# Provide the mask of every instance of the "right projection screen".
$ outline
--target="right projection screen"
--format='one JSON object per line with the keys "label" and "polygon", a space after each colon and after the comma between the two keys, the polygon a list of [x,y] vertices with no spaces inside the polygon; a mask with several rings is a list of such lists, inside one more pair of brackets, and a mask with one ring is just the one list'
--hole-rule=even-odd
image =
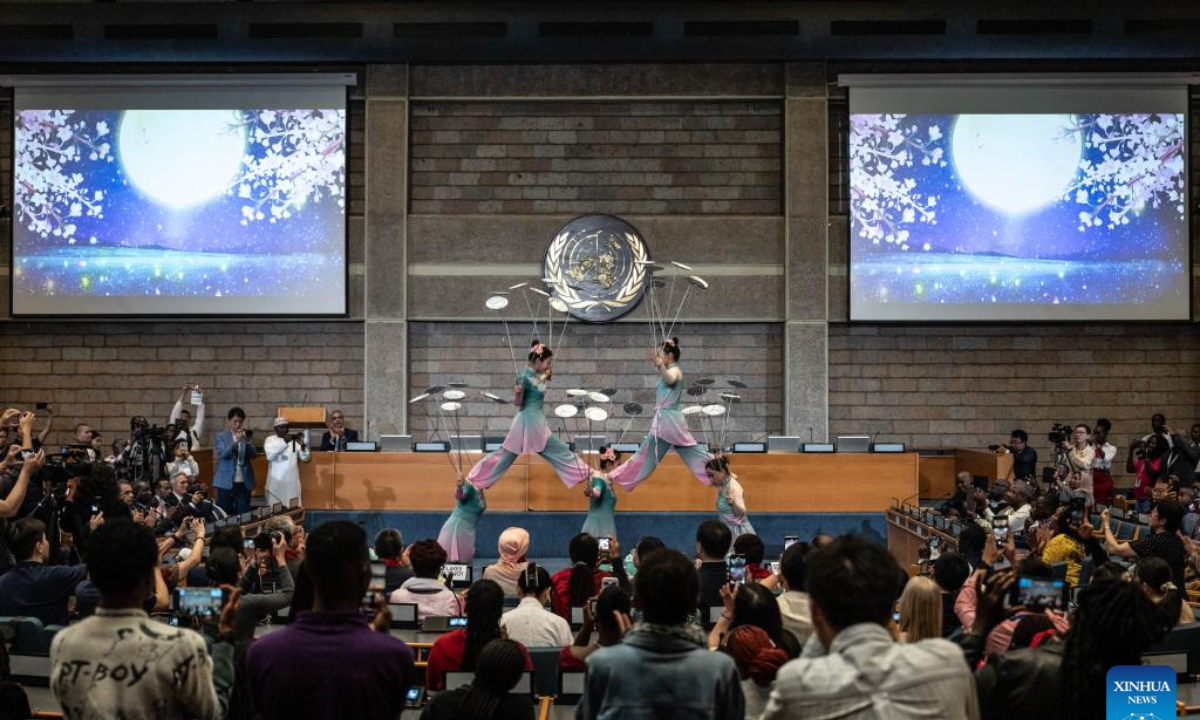
{"label": "right projection screen", "polygon": [[1184,85],[1002,84],[887,85],[880,77],[850,87],[850,320],[855,321],[1154,321],[1190,319],[1187,201],[1187,93]]}

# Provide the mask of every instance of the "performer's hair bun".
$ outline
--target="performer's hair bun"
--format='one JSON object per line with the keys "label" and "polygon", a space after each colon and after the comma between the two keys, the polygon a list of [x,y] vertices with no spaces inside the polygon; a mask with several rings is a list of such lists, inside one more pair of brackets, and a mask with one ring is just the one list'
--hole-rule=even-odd
{"label": "performer's hair bun", "polygon": [[671,337],[673,338],[666,339],[663,344],[661,350],[664,352],[669,352],[677,360],[681,358],[681,351],[679,341],[677,337]]}
{"label": "performer's hair bun", "polygon": [[709,459],[705,465],[706,469],[716,472],[727,472],[729,465],[727,457],[723,455],[718,455]]}
{"label": "performer's hair bun", "polygon": [[601,470],[605,470],[616,465],[620,461],[622,454],[610,445],[603,445],[599,450],[599,461]]}
{"label": "performer's hair bun", "polygon": [[528,360],[532,362],[544,360],[554,356],[551,349],[543,344],[540,340],[535,339],[531,341],[530,351],[528,355]]}

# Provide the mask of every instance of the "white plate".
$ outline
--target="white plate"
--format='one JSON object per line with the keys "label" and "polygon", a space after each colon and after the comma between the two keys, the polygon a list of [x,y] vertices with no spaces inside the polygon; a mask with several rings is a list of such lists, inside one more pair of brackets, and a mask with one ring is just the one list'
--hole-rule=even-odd
{"label": "white plate", "polygon": [[549,298],[550,294],[544,290],[534,287],[530,287],[529,289],[534,292]]}
{"label": "white plate", "polygon": [[601,403],[607,403],[611,401],[611,399],[608,395],[598,392],[590,392],[586,395],[592,402]]}
{"label": "white plate", "polygon": [[414,397],[409,400],[409,404],[413,404],[421,401],[426,399],[431,396],[429,393],[423,393]]}
{"label": "white plate", "polygon": [[608,417],[607,411],[602,408],[594,407],[589,407],[584,412],[585,417],[590,421],[597,423],[606,421]]}
{"label": "white plate", "polygon": [[703,412],[703,406],[697,405],[689,405],[682,410],[682,414],[686,416],[694,415],[699,414]]}
{"label": "white plate", "polygon": [[505,308],[510,303],[506,297],[496,295],[498,296],[492,296],[487,299],[485,303],[486,307],[491,310],[500,310]]}
{"label": "white plate", "polygon": [[709,285],[707,281],[702,278],[698,276],[693,275],[688,277],[688,281],[694,285],[703,289],[708,289]]}
{"label": "white plate", "polygon": [[465,398],[465,393],[460,390],[446,390],[442,396],[444,400],[451,401],[458,401]]}
{"label": "white plate", "polygon": [[565,302],[556,297],[552,297],[549,302],[549,305],[555,310],[562,313],[566,313],[569,309]]}
{"label": "white plate", "polygon": [[720,393],[720,397],[726,400],[733,401],[740,400],[741,396],[731,393]]}
{"label": "white plate", "polygon": [[708,405],[703,407],[703,413],[708,416],[712,417],[724,415],[726,411],[725,405],[719,405],[715,404],[713,405]]}
{"label": "white plate", "polygon": [[554,411],[555,415],[560,418],[567,419],[575,417],[579,411],[575,405],[569,404],[563,404],[557,406]]}
{"label": "white plate", "polygon": [[511,290],[509,291],[523,288],[527,286],[529,282],[522,282],[511,286],[507,289]]}
{"label": "white plate", "polygon": [[505,402],[502,398],[492,393],[484,391],[481,391],[481,395],[486,398],[495,402]]}
{"label": "white plate", "polygon": [[693,269],[692,267],[682,263],[674,261],[671,261],[671,264],[681,269],[686,271],[690,271]]}
{"label": "white plate", "polygon": [[444,412],[450,413],[454,413],[458,412],[461,408],[461,403],[455,402],[445,402],[440,405],[440,409]]}
{"label": "white plate", "polygon": [[590,393],[583,389],[574,388],[566,390],[566,395],[574,397],[581,397],[586,396]]}

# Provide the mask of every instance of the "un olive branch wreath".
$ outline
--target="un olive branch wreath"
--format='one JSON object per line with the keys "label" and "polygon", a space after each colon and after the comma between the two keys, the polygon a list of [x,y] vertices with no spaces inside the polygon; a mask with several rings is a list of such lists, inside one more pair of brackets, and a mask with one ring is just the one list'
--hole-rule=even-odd
{"label": "un olive branch wreath", "polygon": [[564,280],[562,273],[562,264],[565,245],[573,234],[565,229],[556,236],[547,252],[547,271],[546,276],[554,290],[555,294],[569,309],[585,311],[599,304],[612,308],[620,308],[635,299],[641,290],[645,278],[646,266],[636,262],[648,260],[645,247],[634,234],[626,232],[624,236],[634,258],[633,270],[619,292],[617,298],[600,301],[585,300]]}

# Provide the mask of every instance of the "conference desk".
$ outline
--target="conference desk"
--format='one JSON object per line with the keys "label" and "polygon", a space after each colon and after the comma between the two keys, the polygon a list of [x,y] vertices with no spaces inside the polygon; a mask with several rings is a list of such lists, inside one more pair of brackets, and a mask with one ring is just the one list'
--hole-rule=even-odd
{"label": "conference desk", "polygon": [[[770,512],[881,512],[896,500],[915,497],[918,491],[917,454],[777,454],[756,453],[730,455],[730,462],[755,513]],[[312,460],[300,466],[304,507],[311,509],[362,510],[445,510],[453,504],[457,471],[452,463],[458,456],[444,453],[313,453]],[[580,488],[566,488],[543,459],[529,455],[520,457],[500,482],[487,491],[488,509],[502,511],[579,511],[587,507]],[[635,493],[619,490],[618,512],[711,512],[716,491],[698,481],[673,452]],[[471,452],[463,457],[465,470],[482,456]]]}
{"label": "conference desk", "polygon": [[947,528],[940,528],[919,517],[915,517],[908,512],[908,507],[903,508],[889,507],[884,515],[888,526],[888,549],[901,565],[906,569],[920,561],[920,549],[927,547],[931,538],[942,538],[944,547],[957,547],[957,536]]}

